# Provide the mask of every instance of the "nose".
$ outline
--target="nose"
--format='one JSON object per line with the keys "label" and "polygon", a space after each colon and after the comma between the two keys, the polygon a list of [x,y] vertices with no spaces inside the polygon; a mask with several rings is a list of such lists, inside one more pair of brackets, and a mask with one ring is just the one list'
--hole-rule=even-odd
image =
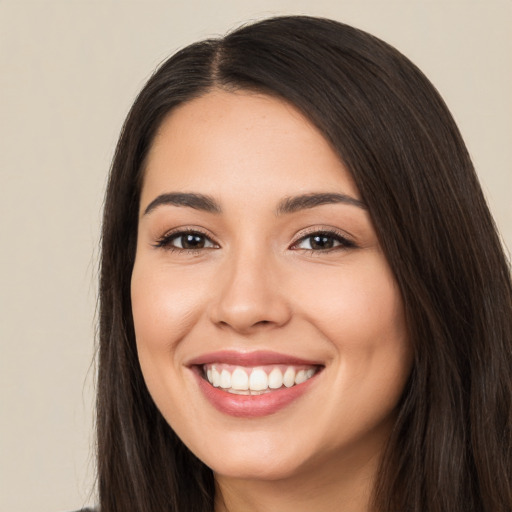
{"label": "nose", "polygon": [[231,258],[219,272],[217,277],[218,291],[214,301],[211,305],[210,316],[213,323],[222,328],[228,328],[245,335],[263,330],[284,326],[291,319],[291,307],[282,282],[281,276],[276,262],[272,262],[272,258],[259,256],[253,253]]}

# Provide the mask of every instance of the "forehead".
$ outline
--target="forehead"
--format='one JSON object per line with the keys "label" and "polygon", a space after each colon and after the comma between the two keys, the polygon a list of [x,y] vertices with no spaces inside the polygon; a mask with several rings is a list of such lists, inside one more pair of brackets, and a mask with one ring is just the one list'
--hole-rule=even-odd
{"label": "forehead", "polygon": [[195,191],[199,188],[202,193],[218,196],[222,196],[229,190],[247,196],[254,192],[270,195],[273,191],[280,194],[293,194],[314,191],[348,193],[356,197],[358,193],[351,177],[336,153],[320,131],[292,105],[285,101],[271,96],[243,91],[234,92],[212,91],[173,110],[163,121],[154,139],[146,164],[143,187],[143,203],[166,188]]}

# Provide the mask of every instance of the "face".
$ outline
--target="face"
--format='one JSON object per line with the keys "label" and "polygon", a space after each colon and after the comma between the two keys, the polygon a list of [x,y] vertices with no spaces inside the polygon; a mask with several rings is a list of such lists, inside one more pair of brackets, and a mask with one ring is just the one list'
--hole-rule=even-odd
{"label": "face", "polygon": [[380,247],[372,222],[349,173],[321,133],[293,107],[281,100],[254,93],[213,91],[176,109],[165,119],[155,138],[147,160],[141,196],[136,257],[132,278],[131,293],[137,348],[144,378],[157,407],[184,443],[218,475],[271,480],[317,471],[319,467],[340,470],[342,463],[363,464],[379,455],[394,419],[394,411],[410,371],[411,359],[400,293]]}

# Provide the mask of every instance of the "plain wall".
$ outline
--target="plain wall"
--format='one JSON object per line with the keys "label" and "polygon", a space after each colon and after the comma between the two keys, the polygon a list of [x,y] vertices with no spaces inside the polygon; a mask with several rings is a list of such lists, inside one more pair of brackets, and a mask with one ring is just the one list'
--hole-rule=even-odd
{"label": "plain wall", "polygon": [[473,158],[498,225],[508,246],[512,248],[512,97],[512,2],[508,0],[411,0],[397,1],[375,0],[345,1],[337,0],[107,1],[46,1],[0,0],[0,343],[0,510],[14,512],[56,512],[73,509],[96,500],[92,491],[94,476],[93,404],[96,279],[100,214],[107,172],[122,122],[135,96],[156,65],[176,50],[197,39],[222,34],[243,22],[282,13],[309,14],[330,17],[363,28],[394,45],[414,61],[436,85],[454,114]]}

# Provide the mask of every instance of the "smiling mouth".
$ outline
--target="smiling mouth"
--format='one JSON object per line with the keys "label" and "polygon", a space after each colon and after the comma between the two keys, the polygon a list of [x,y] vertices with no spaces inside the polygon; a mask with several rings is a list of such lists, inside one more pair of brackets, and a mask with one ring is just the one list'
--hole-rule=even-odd
{"label": "smiling mouth", "polygon": [[209,384],[226,392],[237,395],[260,395],[274,392],[283,389],[288,389],[299,385],[309,380],[319,372],[322,367],[318,365],[287,365],[279,364],[251,367],[219,363],[209,363],[200,366],[202,376]]}
{"label": "smiling mouth", "polygon": [[210,404],[223,414],[238,418],[259,418],[277,413],[299,399],[313,388],[318,376],[325,369],[325,365],[318,361],[307,360],[293,356],[269,351],[260,351],[246,352],[226,350],[201,355],[189,361],[187,365],[196,379],[199,389]]}

